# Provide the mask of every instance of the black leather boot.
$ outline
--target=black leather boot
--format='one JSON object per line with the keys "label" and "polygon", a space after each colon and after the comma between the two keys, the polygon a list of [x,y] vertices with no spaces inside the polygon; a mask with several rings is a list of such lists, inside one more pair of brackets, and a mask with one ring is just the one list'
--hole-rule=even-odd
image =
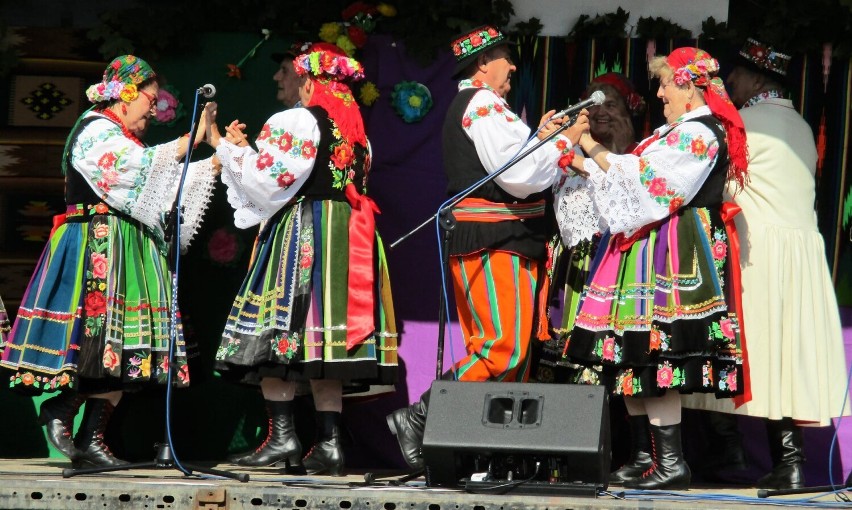
{"label": "black leather boot", "polygon": [[127,462],[114,457],[108,447],[104,442],[104,433],[115,407],[108,400],[99,398],[88,398],[85,405],[83,419],[80,428],[75,436],[74,443],[79,453],[75,464],[97,466],[118,466],[127,464]]}
{"label": "black leather boot", "polygon": [[631,452],[628,461],[621,467],[610,474],[609,482],[617,485],[622,484],[628,480],[640,477],[644,472],[652,466],[653,461],[651,453],[651,441],[649,423],[647,415],[628,416],[631,445]]}
{"label": "black leather boot", "polygon": [[86,398],[75,391],[63,391],[55,396],[43,401],[40,407],[39,423],[46,426],[47,438],[55,448],[74,463],[81,454],[74,445],[73,436],[73,429],[74,419],[81,405],[85,402]]}
{"label": "black leather boot", "polygon": [[429,390],[423,393],[418,401],[407,407],[399,409],[387,415],[386,419],[391,432],[397,439],[404,459],[409,466],[415,469],[422,469],[424,465],[422,454],[422,446],[429,401]]}
{"label": "black leather boot", "polygon": [[758,480],[757,487],[763,489],[797,489],[805,486],[803,467],[805,460],[803,449],[803,440],[801,428],[795,425],[791,418],[784,418],[780,420],[766,420],[770,452],[773,464],[773,468],[771,472]]}
{"label": "black leather boot", "polygon": [[302,461],[307,474],[318,474],[327,473],[333,476],[342,476],[345,461],[340,439],[340,431],[341,413],[328,411],[316,411],[316,419],[318,430],[317,441]]}
{"label": "black leather boot", "polygon": [[300,470],[302,447],[295,430],[292,401],[277,401],[265,400],[268,417],[268,434],[264,441],[255,449],[228,457],[228,461],[234,464],[244,466],[259,467],[270,466],[283,461],[285,469]]}
{"label": "black leather boot", "polygon": [[688,489],[691,481],[691,472],[684,459],[681,441],[681,425],[656,426],[648,424],[651,432],[653,465],[639,477],[629,480],[624,483],[625,488],[647,490],[670,489]]}
{"label": "black leather boot", "polygon": [[741,471],[748,468],[742,441],[742,435],[739,430],[737,415],[711,411],[706,413],[707,422],[709,430],[710,442],[713,447],[704,463],[704,469],[711,471],[721,470],[730,471]]}

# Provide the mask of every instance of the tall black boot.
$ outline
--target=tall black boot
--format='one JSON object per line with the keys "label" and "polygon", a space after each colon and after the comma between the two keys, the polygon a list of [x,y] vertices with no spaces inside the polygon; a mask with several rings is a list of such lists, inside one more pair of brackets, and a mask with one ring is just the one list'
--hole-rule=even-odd
{"label": "tall black boot", "polygon": [[748,468],[742,441],[742,435],[739,430],[737,415],[712,411],[708,411],[706,415],[709,430],[711,449],[703,467],[707,471],[723,470],[728,471],[741,471]]}
{"label": "tall black boot", "polygon": [[61,391],[55,396],[43,401],[40,407],[39,423],[46,426],[47,438],[58,451],[75,463],[81,454],[74,445],[73,436],[73,429],[74,419],[81,405],[85,402],[86,398],[75,391]]}
{"label": "tall black boot", "polygon": [[265,403],[268,416],[268,434],[264,441],[255,449],[228,457],[228,461],[234,464],[253,467],[270,466],[283,461],[284,467],[298,470],[301,465],[301,458],[302,448],[295,430],[293,415],[293,401],[276,401],[266,400]]}
{"label": "tall black boot", "polygon": [[104,442],[104,433],[115,407],[108,400],[100,398],[87,398],[84,410],[84,414],[81,426],[74,439],[74,443],[79,453],[76,464],[86,464],[94,466],[117,466],[127,464],[127,462],[114,457],[108,447]]}
{"label": "tall black boot", "polygon": [[329,411],[316,411],[316,419],[318,430],[317,441],[302,461],[308,474],[320,474],[326,472],[333,476],[341,476],[345,462],[342,448],[340,442],[340,431],[341,413]]}
{"label": "tall black boot", "polygon": [[423,393],[418,401],[411,405],[397,410],[387,415],[386,419],[391,432],[397,439],[404,459],[409,466],[415,469],[422,469],[424,465],[422,454],[422,446],[429,401],[430,389]]}
{"label": "tall black boot", "polygon": [[801,428],[795,425],[791,418],[784,418],[780,420],[766,420],[770,452],[773,464],[773,468],[771,472],[758,480],[757,484],[758,488],[767,489],[797,489],[805,486],[803,467],[805,460],[803,449],[803,438]]}
{"label": "tall black boot", "polygon": [[631,443],[631,453],[627,462],[621,467],[610,474],[609,482],[613,484],[622,484],[628,480],[640,477],[644,472],[652,466],[653,461],[652,456],[651,439],[648,419],[647,415],[642,415],[632,416],[628,417]]}
{"label": "tall black boot", "polygon": [[630,479],[624,483],[624,487],[634,489],[650,490],[665,489],[688,489],[691,479],[691,473],[683,455],[681,440],[681,425],[656,426],[649,424],[649,428],[651,432],[653,465],[638,478]]}

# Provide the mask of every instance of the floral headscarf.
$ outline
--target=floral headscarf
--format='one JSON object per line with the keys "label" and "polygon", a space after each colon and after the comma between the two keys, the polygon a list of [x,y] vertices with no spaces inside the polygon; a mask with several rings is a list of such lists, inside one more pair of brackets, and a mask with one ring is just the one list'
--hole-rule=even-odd
{"label": "floral headscarf", "polygon": [[702,49],[690,47],[682,47],[676,49],[666,57],[666,62],[674,73],[673,80],[678,86],[691,82],[703,92],[704,99],[714,116],[722,122],[726,132],[730,162],[727,179],[736,181],[740,189],[744,186],[747,176],[748,156],[746,135],[742,119],[727,93],[722,80],[717,75],[719,68],[719,62]]}
{"label": "floral headscarf", "polygon": [[99,103],[116,99],[120,99],[125,102],[130,102],[136,99],[139,94],[137,87],[140,83],[156,77],[156,74],[147,62],[133,55],[124,55],[114,59],[105,69],[102,81],[88,87],[85,94],[91,103]]}
{"label": "floral headscarf", "polygon": [[347,56],[342,49],[329,43],[313,43],[307,53],[299,55],[292,61],[298,76],[308,76],[314,83],[314,93],[308,106],[320,106],[325,110],[340,130],[342,137],[350,143],[360,143],[363,147],[367,146],[366,135],[360,109],[347,82],[360,80],[364,77],[363,66],[356,60]]}

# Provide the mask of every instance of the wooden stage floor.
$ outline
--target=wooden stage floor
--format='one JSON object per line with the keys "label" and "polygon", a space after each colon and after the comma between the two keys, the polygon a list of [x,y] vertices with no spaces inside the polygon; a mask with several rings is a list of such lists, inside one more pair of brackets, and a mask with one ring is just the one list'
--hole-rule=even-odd
{"label": "wooden stage floor", "polygon": [[518,493],[514,490],[505,494],[486,494],[427,487],[422,477],[397,485],[400,473],[376,473],[376,481],[366,486],[364,472],[350,473],[343,477],[298,477],[282,475],[278,469],[270,468],[243,469],[227,464],[197,466],[202,470],[213,469],[250,475],[248,482],[210,477],[199,472],[189,477],[175,467],[128,470],[63,477],[63,471],[71,465],[59,459],[0,459],[0,509],[100,509],[217,509],[221,510],[270,509],[462,510],[675,509],[724,509],[793,507],[852,508],[850,491],[760,498],[756,489],[715,486],[699,486],[686,491],[624,491],[619,487],[609,487],[609,493],[597,496],[549,495]]}

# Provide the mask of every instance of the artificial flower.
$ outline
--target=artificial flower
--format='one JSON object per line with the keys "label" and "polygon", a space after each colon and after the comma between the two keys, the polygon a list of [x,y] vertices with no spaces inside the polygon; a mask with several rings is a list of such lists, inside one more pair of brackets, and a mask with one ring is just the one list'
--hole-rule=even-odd
{"label": "artificial flower", "polygon": [[390,4],[384,3],[379,3],[376,8],[381,15],[385,17],[392,17],[396,16],[397,12],[396,8]]}
{"label": "artificial flower", "polygon": [[366,106],[371,106],[380,96],[379,90],[373,82],[367,81],[361,87],[359,93],[359,98],[362,104]]}
{"label": "artificial flower", "polygon": [[432,107],[433,103],[430,92],[426,86],[420,83],[412,81],[403,81],[394,86],[394,90],[391,95],[391,101],[396,111],[406,123],[416,122],[422,119]]}
{"label": "artificial flower", "polygon": [[162,125],[173,126],[177,121],[185,116],[184,106],[178,99],[179,92],[170,85],[166,85],[160,88],[156,104],[156,115],[152,120],[155,125]]}
{"label": "artificial flower", "polygon": [[334,43],[342,33],[342,28],[340,24],[336,22],[329,22],[324,24],[320,27],[319,34],[320,40],[330,43]]}
{"label": "artificial flower", "polygon": [[353,56],[357,48],[356,47],[347,35],[340,35],[334,43],[345,52],[349,57]]}

